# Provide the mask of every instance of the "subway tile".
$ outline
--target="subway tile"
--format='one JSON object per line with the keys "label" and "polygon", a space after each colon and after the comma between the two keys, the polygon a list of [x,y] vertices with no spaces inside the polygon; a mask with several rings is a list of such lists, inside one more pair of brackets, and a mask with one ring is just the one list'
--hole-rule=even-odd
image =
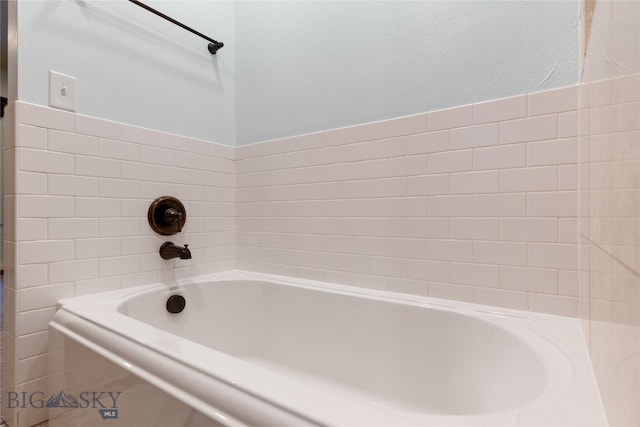
{"label": "subway tile", "polygon": [[[48,367],[48,355],[38,355],[17,361],[17,375],[16,379],[19,384],[25,383],[47,375]],[[29,417],[30,413],[25,411],[23,416],[20,419]],[[39,419],[34,416],[35,421]],[[24,425],[30,425],[30,423]]]}
{"label": "subway tile", "polygon": [[431,174],[435,173],[456,172],[472,170],[473,158],[472,150],[461,150],[459,151],[451,151],[440,153],[427,154],[427,171]]}
{"label": "subway tile", "polygon": [[577,269],[577,249],[575,244],[547,243],[528,243],[528,264],[535,267],[552,268],[571,270]]}
{"label": "subway tile", "polygon": [[120,161],[120,177],[124,179],[131,180],[156,181],[159,174],[157,165],[138,162]]}
{"label": "subway tile", "polygon": [[38,355],[47,353],[48,349],[48,332],[41,332],[37,333],[16,337],[16,357],[18,360]]}
{"label": "subway tile", "polygon": [[427,118],[427,129],[430,131],[440,130],[466,126],[471,125],[473,121],[472,116],[472,106],[469,105],[441,110],[428,113]]}
{"label": "subway tile", "polygon": [[427,216],[442,217],[462,216],[463,217],[473,216],[473,198],[469,195],[459,195],[455,196],[426,196],[426,212]]}
{"label": "subway tile", "polygon": [[72,132],[75,126],[75,119],[73,113],[45,107],[20,101],[15,102],[17,109],[17,123],[24,124],[46,128]]}
{"label": "subway tile", "polygon": [[98,142],[97,138],[90,136],[67,132],[64,132],[50,129],[48,132],[48,150],[73,154],[93,155],[94,156],[98,154]]}
{"label": "subway tile", "polygon": [[575,217],[577,214],[577,191],[563,191],[561,192],[547,192],[531,193],[527,194],[527,212],[529,216],[533,216],[542,217],[546,216],[557,217]]}
{"label": "subway tile", "polygon": [[338,148],[335,146],[330,146],[311,150],[308,151],[309,161],[309,165],[318,165],[333,164],[338,162]]}
{"label": "subway tile", "polygon": [[438,152],[447,151],[449,148],[449,134],[448,130],[409,135],[406,140],[407,154],[417,154]]}
{"label": "subway tile", "polygon": [[423,218],[406,218],[406,237],[413,238],[445,239],[449,238],[449,217],[444,217],[440,218],[436,217],[427,217]]}
{"label": "subway tile", "polygon": [[353,163],[337,163],[339,164],[327,165],[322,166],[322,176],[323,180],[328,181],[342,181],[349,180],[354,178],[353,173]]}
{"label": "subway tile", "polygon": [[140,220],[137,218],[121,218],[115,217],[113,218],[100,218],[100,237],[122,237],[136,235],[140,235]]}
{"label": "subway tile", "polygon": [[48,284],[48,264],[28,264],[26,265],[18,265],[16,268],[16,276],[20,278],[19,288],[22,289],[35,286],[42,286]]}
{"label": "subway tile", "polygon": [[107,198],[131,198],[140,197],[141,194],[140,189],[140,183],[136,181],[118,179],[100,178],[99,181],[99,196]]}
{"label": "subway tile", "polygon": [[496,122],[527,117],[527,99],[526,95],[520,95],[518,96],[510,97],[473,104],[473,124],[483,123]]}
{"label": "subway tile", "polygon": [[369,156],[371,159],[386,158],[404,156],[406,155],[406,137],[394,137],[396,138],[383,139],[371,141],[369,144],[370,150]]}
{"label": "subway tile", "polygon": [[577,243],[578,239],[578,222],[577,218],[574,217],[570,218],[558,218],[558,242],[565,243]]}
{"label": "subway tile", "polygon": [[387,255],[396,258],[408,258],[423,259],[427,257],[427,239],[405,238],[388,238],[386,241]]}
{"label": "subway tile", "polygon": [[48,136],[46,128],[31,126],[22,124],[18,124],[16,128],[16,146],[23,148],[30,148],[42,150],[46,150],[47,146]]}
{"label": "subway tile", "polygon": [[[77,260],[106,257],[111,257],[121,255],[121,240],[117,237],[112,238],[98,238],[76,239],[75,242],[75,256]],[[127,246],[123,243],[122,247],[124,250]]]}
{"label": "subway tile", "polygon": [[640,123],[638,123],[638,117],[640,117],[640,101],[632,102],[621,104],[615,104],[610,107],[610,115],[611,131],[616,132],[637,131],[640,127]]}
{"label": "subway tile", "polygon": [[[158,147],[168,149],[174,151],[182,151],[205,156],[215,156],[217,152],[217,148],[222,146],[208,141],[192,138],[187,138],[176,135],[164,133],[158,133]],[[220,151],[223,152],[224,148],[221,148]]]}
{"label": "subway tile", "polygon": [[354,200],[353,201],[353,216],[356,217],[384,216],[388,216],[388,204],[387,199],[383,198],[363,198]]}
{"label": "subway tile", "polygon": [[371,268],[371,257],[369,256],[348,254],[344,254],[339,258],[340,270],[349,272],[360,273],[369,273]]}
{"label": "subway tile", "polygon": [[74,174],[74,156],[69,154],[41,150],[23,149],[17,150],[17,170],[50,173]]}
{"label": "subway tile", "polygon": [[408,278],[413,279],[444,282],[448,282],[450,278],[450,270],[449,263],[440,261],[429,260],[408,259]]}
{"label": "subway tile", "polygon": [[571,296],[579,296],[579,272],[575,270],[558,270],[558,284],[559,288],[558,292],[560,295]]}
{"label": "subway tile", "polygon": [[578,137],[578,115],[577,111],[567,111],[569,112],[558,113],[558,138]]}
{"label": "subway tile", "polygon": [[181,168],[165,166],[158,166],[158,181],[163,182],[178,184],[189,184],[190,178],[189,170],[185,168]]}
{"label": "subway tile", "polygon": [[509,217],[526,216],[527,212],[527,196],[523,193],[505,193],[501,194],[481,194],[473,195],[473,214],[476,216]]}
{"label": "subway tile", "polygon": [[414,115],[391,120],[388,120],[388,132],[390,137],[401,136],[422,133],[427,131],[427,114],[417,114],[419,115]]}
{"label": "subway tile", "polygon": [[558,124],[557,115],[554,114],[550,115],[539,116],[507,121],[500,123],[500,144],[507,144],[534,141],[553,139],[557,137],[557,130]]}
{"label": "subway tile", "polygon": [[323,146],[340,145],[349,144],[354,142],[353,137],[353,128],[349,127],[344,128],[336,129],[323,132]]}
{"label": "subway tile", "polygon": [[47,241],[18,242],[18,262],[21,264],[29,264],[50,262],[72,260],[74,257],[74,244],[73,240],[51,240]]}
{"label": "subway tile", "polygon": [[512,192],[551,191],[558,189],[558,169],[552,165],[548,167],[532,167],[500,170],[500,191],[505,193]]}
{"label": "subway tile", "polygon": [[120,217],[120,200],[94,197],[75,197],[75,217]]}
{"label": "subway tile", "polygon": [[381,257],[371,256],[371,272],[372,274],[398,278],[402,278],[407,277],[408,271],[408,262],[410,261],[405,258]]}
{"label": "subway tile", "polygon": [[453,262],[451,265],[451,282],[455,284],[467,285],[471,285],[479,287],[498,287],[500,276],[500,271],[498,266],[494,265],[488,265],[468,263],[459,263]]}
{"label": "subway tile", "polygon": [[[143,162],[161,165],[170,166],[174,164],[174,154],[173,150],[148,146],[139,146],[140,153],[139,154],[139,159]],[[132,158],[126,160],[136,160],[138,159],[133,158]]]}
{"label": "subway tile", "polygon": [[463,240],[458,240],[430,239],[427,246],[428,248],[428,258],[434,260],[448,261],[471,262],[473,259],[473,245],[471,241]]}
{"label": "subway tile", "polygon": [[[60,262],[54,262],[49,264],[49,283],[73,282],[79,280],[84,280],[93,279],[98,277],[98,271],[99,264],[97,259],[86,259],[82,260],[76,260]],[[69,296],[73,296],[74,288],[73,283],[69,283]]]}
{"label": "subway tile", "polygon": [[98,219],[94,218],[48,218],[48,238],[53,240],[97,237],[99,224]]}
{"label": "subway tile", "polygon": [[387,159],[388,171],[388,176],[409,176],[422,175],[427,173],[427,159],[426,155],[414,155],[410,156],[406,156]]}
{"label": "subway tile", "polygon": [[16,218],[15,225],[16,229],[15,231],[16,241],[43,240],[47,240],[48,233],[47,218]]}
{"label": "subway tile", "polygon": [[37,196],[25,195],[23,196],[18,196],[18,206],[17,213],[18,217],[27,218],[67,217],[72,217],[74,214],[74,197],[48,196]]}
{"label": "subway tile", "polygon": [[[369,191],[370,197],[397,197],[406,195],[406,190],[407,186],[405,177],[401,177],[399,178],[390,178],[378,179],[363,181],[370,184]],[[351,181],[354,182],[364,182],[362,181]]]}
{"label": "subway tile", "polygon": [[[298,136],[291,140],[290,145],[286,151],[289,152],[296,150],[305,150],[322,147],[323,145],[323,134],[321,132],[317,133],[309,134]],[[236,154],[237,158],[247,158],[243,151],[254,150],[248,146],[245,147],[240,147],[235,151],[239,152]],[[252,154],[251,157],[255,156],[255,154]]]}
{"label": "subway tile", "polygon": [[153,130],[146,128],[131,125],[121,124],[120,127],[120,139],[124,141],[147,145],[153,146],[157,145],[157,133]]}
{"label": "subway tile", "polygon": [[214,149],[203,153],[199,151],[199,146],[192,145],[192,141],[199,142],[199,140],[187,138],[188,137],[162,132],[157,132],[157,136],[156,145],[161,148],[165,148],[181,152],[189,152],[207,155],[213,155],[215,152],[215,144],[203,140],[203,142],[214,147]]}
{"label": "subway tile", "polygon": [[93,196],[98,194],[99,186],[99,182],[98,178],[72,175],[68,175],[48,174],[48,195],[65,196]]}
{"label": "subway tile", "polygon": [[[57,284],[33,287],[18,290],[18,312],[22,312],[55,306],[58,301],[63,298],[68,298],[73,296],[73,283],[63,283],[61,284]],[[61,283],[59,282],[51,282],[54,283]]]}
{"label": "subway tile", "polygon": [[578,86],[570,86],[546,91],[532,93],[528,94],[528,115],[533,116],[568,111],[576,110],[578,102]]}
{"label": "subway tile", "polygon": [[122,160],[136,161],[140,159],[140,153],[141,149],[139,144],[115,140],[99,138],[98,142],[98,153],[101,158],[117,159]]}
{"label": "subway tile", "polygon": [[498,240],[500,233],[499,218],[451,218],[449,219],[449,235],[451,239],[470,240]]}
{"label": "subway tile", "polygon": [[532,293],[529,296],[529,309],[534,311],[570,317],[578,317],[579,312],[578,307],[578,297],[573,297],[554,295],[548,295]]}
{"label": "subway tile", "polygon": [[140,271],[140,260],[138,255],[129,255],[125,256],[99,258],[99,277],[107,277],[117,275],[122,275],[136,273]]}
{"label": "subway tile", "polygon": [[21,336],[40,332],[47,331],[49,322],[53,317],[55,313],[55,306],[45,308],[17,313],[17,326],[16,335]]}
{"label": "subway tile", "polygon": [[353,179],[365,179],[382,178],[387,176],[387,159],[382,159],[380,160],[374,160],[358,162],[353,163]]}
{"label": "subway tile", "polygon": [[234,146],[231,146],[223,144],[213,144],[215,147],[215,155],[220,158],[232,160],[236,161],[236,151]]}
{"label": "subway tile", "polygon": [[78,134],[88,135],[98,137],[113,139],[120,139],[120,123],[115,122],[94,117],[77,114],[75,116],[75,132]]}
{"label": "subway tile", "polygon": [[116,276],[101,278],[85,280],[80,280],[75,282],[75,296],[80,296],[102,292],[105,292],[120,289],[120,277]]}
{"label": "subway tile", "polygon": [[449,193],[449,178],[448,174],[436,174],[434,175],[429,175],[413,176],[407,177],[407,193],[409,196],[426,195],[444,195]]}
{"label": "subway tile", "polygon": [[205,169],[205,163],[208,159],[201,155],[186,152],[174,151],[174,162],[175,166],[184,168],[193,169]]}
{"label": "subway tile", "polygon": [[449,135],[449,148],[452,150],[491,146],[498,145],[499,129],[497,123],[490,123],[488,124],[478,125],[454,129],[450,130]]}
{"label": "subway tile", "polygon": [[473,241],[473,261],[479,263],[487,264],[506,265],[525,266],[527,263],[527,244],[519,242],[505,242],[483,241]]}
{"label": "subway tile", "polygon": [[451,194],[465,194],[488,193],[497,193],[499,190],[499,171],[482,171],[480,172],[473,172],[453,173],[449,175],[449,188]]}
{"label": "subway tile", "polygon": [[353,253],[361,255],[368,255],[385,256],[387,253],[387,241],[385,238],[364,236],[357,236],[353,238]]}
{"label": "subway tile", "polygon": [[375,140],[387,138],[389,135],[389,121],[385,120],[381,121],[369,123],[362,125],[356,126],[352,128],[352,136],[354,142],[362,142]]}
{"label": "subway tile", "polygon": [[539,218],[528,217],[524,218],[500,218],[500,239],[505,241],[524,242],[556,242],[558,239],[558,220],[555,218]]}
{"label": "subway tile", "polygon": [[75,158],[75,171],[76,175],[117,178],[120,177],[121,168],[120,161],[117,160],[77,155]]}
{"label": "subway tile", "polygon": [[565,139],[531,143],[527,144],[527,164],[531,166],[546,165],[571,164],[577,163],[578,157],[578,147],[576,138]]}
{"label": "subway tile", "polygon": [[47,194],[47,174],[45,173],[18,171],[16,174],[16,182],[15,195],[43,195]]}
{"label": "subway tile", "polygon": [[500,288],[519,291],[541,293],[555,294],[558,290],[558,275],[556,269],[548,269],[528,267],[520,267],[500,266]]}
{"label": "subway tile", "polygon": [[473,168],[469,167],[464,170],[472,170],[501,169],[522,167],[526,166],[527,158],[527,152],[525,144],[513,144],[513,145],[494,147],[480,148],[473,150]]}

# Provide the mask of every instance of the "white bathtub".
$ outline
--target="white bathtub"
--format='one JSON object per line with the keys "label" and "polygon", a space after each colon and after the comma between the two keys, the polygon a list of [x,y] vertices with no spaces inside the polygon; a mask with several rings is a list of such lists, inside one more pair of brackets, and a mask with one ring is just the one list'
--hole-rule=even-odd
{"label": "white bathtub", "polygon": [[[112,425],[233,425],[268,426],[345,425],[356,426],[481,425],[607,425],[578,319],[573,319],[267,275],[234,271],[169,285],[157,284],[61,301],[51,327],[52,393],[63,390],[68,394],[119,387],[118,419],[108,420]],[[50,409],[51,425],[67,425],[77,418],[79,425],[104,425],[96,411]],[[180,314],[169,314],[164,306],[168,296],[179,294],[186,299],[186,309]],[[153,413],[167,424],[156,424]],[[106,373],[110,369],[118,369],[120,373]]]}

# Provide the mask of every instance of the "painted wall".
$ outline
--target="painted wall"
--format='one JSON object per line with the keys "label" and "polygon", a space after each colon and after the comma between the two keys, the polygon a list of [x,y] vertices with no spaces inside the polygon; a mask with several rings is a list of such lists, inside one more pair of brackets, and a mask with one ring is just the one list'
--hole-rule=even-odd
{"label": "painted wall", "polygon": [[622,2],[598,1],[586,3],[584,39],[581,45],[585,47],[582,77],[579,89],[581,122],[580,139],[581,154],[580,177],[581,220],[580,225],[581,273],[580,312],[590,348],[591,357],[610,425],[623,426],[640,425],[640,147],[640,30],[637,24],[640,20],[640,0]]}
{"label": "painted wall", "polygon": [[241,144],[384,119],[562,86],[576,84],[578,76],[578,1],[537,2],[471,1],[372,2],[368,1],[338,2],[313,1],[297,2],[243,2],[237,2],[237,143]]}
{"label": "painted wall", "polygon": [[151,5],[227,44],[214,58],[205,51],[206,42],[125,1],[19,1],[19,100],[42,105],[48,105],[48,71],[52,69],[79,78],[78,112],[150,128],[235,145],[389,118],[577,83],[577,1],[536,2],[450,1],[394,2],[340,2],[150,1]]}
{"label": "painted wall", "polygon": [[18,2],[18,68],[19,77],[18,100],[48,106],[48,72],[53,70],[76,77],[78,81],[78,113],[232,145],[235,139],[235,104],[234,81],[235,53],[235,6],[233,1],[147,1],[149,5],[224,43],[225,47],[214,57],[206,50],[207,42],[126,1],[22,1]]}

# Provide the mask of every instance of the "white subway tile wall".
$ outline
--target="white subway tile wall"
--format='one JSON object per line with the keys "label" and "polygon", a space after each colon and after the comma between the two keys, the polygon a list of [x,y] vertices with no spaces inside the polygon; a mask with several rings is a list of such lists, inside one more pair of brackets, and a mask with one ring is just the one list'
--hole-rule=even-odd
{"label": "white subway tile wall", "polygon": [[[46,330],[58,299],[236,268],[373,288],[573,316],[577,316],[577,131],[577,91],[570,87],[345,128],[238,147],[226,146],[20,102],[8,109],[16,137],[5,147],[6,221],[16,227],[8,228],[5,246],[5,327],[3,339],[4,385],[9,389],[41,386],[46,375]],[[156,236],[147,224],[146,211],[153,198],[173,194],[186,204],[188,219],[183,232],[169,239]],[[162,260],[156,254],[161,242],[188,243],[194,258],[188,261]]]}
{"label": "white subway tile wall", "polygon": [[[16,137],[5,139],[5,166],[15,178],[5,182],[7,234],[5,266],[5,303],[3,341],[3,387],[8,390],[46,391],[47,359],[47,329],[58,299],[235,268],[235,150],[228,147],[25,103],[19,102],[9,107],[5,125],[14,128]],[[182,233],[165,237],[155,234],[147,223],[147,209],[155,198],[164,195],[177,196],[187,208],[187,221]],[[158,254],[159,245],[169,240],[177,244],[189,244],[193,256],[191,260],[162,260]],[[24,424],[25,420],[38,421],[33,413],[18,419],[13,409],[5,411],[5,417]]]}
{"label": "white subway tile wall", "polygon": [[[580,112],[583,123],[580,130],[581,142],[580,188],[581,206],[580,237],[581,254],[580,309],[594,369],[609,421],[611,425],[640,425],[640,365],[639,361],[640,333],[640,74],[594,81],[583,81],[580,85],[581,102]],[[608,57],[623,45],[627,54],[640,58],[640,46],[634,38],[621,37],[622,32],[600,31],[597,37],[604,37],[590,55],[600,57]],[[609,18],[612,29],[616,22],[630,22],[631,16],[640,17],[640,8],[621,3],[603,11],[615,12],[616,18]],[[569,295],[577,293],[575,277],[561,277],[561,291]],[[540,299],[533,308],[541,304],[562,304]]]}
{"label": "white subway tile wall", "polygon": [[573,316],[578,314],[577,285],[577,121],[577,88],[569,87],[480,103],[429,113],[241,147],[237,148],[237,266],[243,269],[284,274],[361,286]]}

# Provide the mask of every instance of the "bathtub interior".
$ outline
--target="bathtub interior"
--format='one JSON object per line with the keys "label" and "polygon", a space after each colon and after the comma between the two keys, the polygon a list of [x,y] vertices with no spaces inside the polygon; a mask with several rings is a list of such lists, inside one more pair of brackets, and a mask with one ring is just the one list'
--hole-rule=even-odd
{"label": "bathtub interior", "polygon": [[[467,415],[493,413],[513,409],[536,400],[550,388],[552,374],[546,367],[543,353],[501,324],[515,323],[520,329],[529,327],[527,318],[496,319],[465,315],[443,306],[425,306],[400,301],[392,302],[356,295],[255,280],[209,282],[143,292],[119,304],[118,311],[124,315],[159,329],[269,370],[327,390],[336,390],[397,411],[421,414]],[[180,314],[170,314],[164,308],[167,297],[174,294],[184,295],[187,308]],[[550,345],[531,333],[538,347]],[[563,367],[571,370],[570,364],[565,360]]]}

